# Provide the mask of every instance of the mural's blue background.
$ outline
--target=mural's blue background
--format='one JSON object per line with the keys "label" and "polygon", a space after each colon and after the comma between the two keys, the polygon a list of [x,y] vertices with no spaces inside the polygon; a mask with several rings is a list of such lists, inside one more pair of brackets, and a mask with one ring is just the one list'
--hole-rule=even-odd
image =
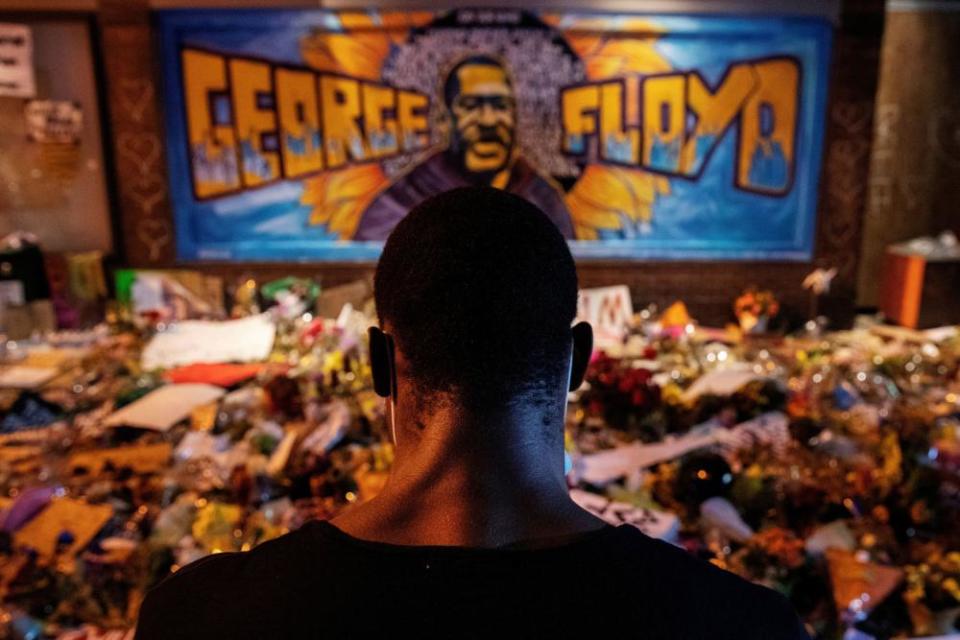
{"label": "mural's blue background", "polygon": [[[799,59],[802,70],[794,188],[785,197],[769,197],[733,189],[735,126],[728,131],[697,182],[672,177],[670,195],[660,197],[654,205],[652,224],[646,234],[630,228],[597,241],[570,243],[577,258],[667,259],[751,259],[808,260],[812,254],[832,30],[826,19],[693,16],[652,16],[648,19],[665,28],[657,49],[678,70],[698,70],[709,82],[717,82],[730,61],[786,55]],[[336,13],[322,10],[160,11],[161,52],[171,194],[176,221],[178,252],[180,259],[317,261],[322,260],[374,260],[379,254],[380,244],[339,241],[321,226],[308,225],[310,210],[299,202],[304,189],[299,181],[288,181],[207,202],[195,202],[191,191],[178,49],[187,44],[229,53],[248,54],[281,62],[300,64],[299,40],[315,29],[341,30]]]}

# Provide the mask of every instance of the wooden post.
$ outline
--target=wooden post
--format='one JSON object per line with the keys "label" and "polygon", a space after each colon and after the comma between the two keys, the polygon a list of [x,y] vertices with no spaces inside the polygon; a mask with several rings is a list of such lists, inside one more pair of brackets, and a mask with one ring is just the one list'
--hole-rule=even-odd
{"label": "wooden post", "polygon": [[114,163],[121,237],[116,240],[123,243],[123,254],[130,265],[140,267],[169,265],[175,258],[174,233],[168,190],[159,96],[156,77],[156,50],[151,26],[148,0],[101,0],[99,16],[100,40],[109,116],[109,126]]}

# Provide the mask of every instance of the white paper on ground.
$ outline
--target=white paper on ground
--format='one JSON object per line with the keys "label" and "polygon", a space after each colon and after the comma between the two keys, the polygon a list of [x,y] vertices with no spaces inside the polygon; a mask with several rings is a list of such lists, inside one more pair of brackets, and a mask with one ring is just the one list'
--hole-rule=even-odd
{"label": "white paper on ground", "polygon": [[13,366],[0,369],[0,388],[33,389],[40,387],[55,377],[58,373],[58,369],[50,367]]}
{"label": "white paper on ground", "polygon": [[844,521],[838,520],[817,528],[808,536],[805,542],[805,549],[810,555],[821,556],[829,549],[840,549],[846,551],[852,551],[856,549],[857,543],[856,537]]}
{"label": "white paper on ground", "polygon": [[709,372],[697,379],[683,394],[683,399],[688,402],[692,402],[701,396],[708,394],[722,396],[729,396],[751,381],[764,379],[751,370],[736,368],[728,368]]}
{"label": "white paper on ground", "polygon": [[574,478],[601,486],[643,468],[676,459],[695,450],[717,445],[723,450],[734,451],[758,444],[770,445],[776,450],[781,450],[789,440],[788,419],[783,413],[771,412],[728,429],[709,422],[693,428],[685,435],[650,444],[636,442],[611,449],[581,456],[574,460]]}
{"label": "white paper on ground", "polygon": [[25,304],[24,289],[23,282],[16,280],[0,281],[0,309],[9,306],[19,306]]}
{"label": "white paper on ground", "polygon": [[576,489],[571,489],[570,496],[579,506],[592,513],[609,524],[616,526],[624,524],[630,524],[649,536],[670,542],[676,542],[679,531],[679,518],[674,514],[669,512],[655,510],[639,507],[626,503],[613,501],[603,496]]}
{"label": "white paper on ground", "polygon": [[164,309],[163,276],[159,274],[139,273],[131,286],[131,295],[133,311],[137,314]]}
{"label": "white paper on ground", "polygon": [[718,429],[714,432],[718,444],[727,451],[736,451],[761,445],[770,446],[778,453],[782,453],[790,443],[789,420],[785,414],[778,412],[768,412],[750,420],[739,424],[730,429]]}
{"label": "white paper on ground", "polygon": [[267,474],[275,476],[280,474],[285,467],[293,450],[294,445],[296,442],[298,435],[296,431],[290,429],[285,435],[271,455],[266,468]]}
{"label": "white paper on ground", "polygon": [[925,330],[924,335],[930,340],[934,342],[943,342],[955,338],[960,332],[960,327],[954,326],[944,326]]}
{"label": "white paper on ground", "polygon": [[120,426],[129,426],[160,431],[166,431],[182,420],[188,417],[194,408],[211,402],[221,397],[225,392],[221,387],[205,384],[188,383],[190,384],[172,384],[161,387],[109,416],[104,423],[107,427]]}
{"label": "white paper on ground", "polygon": [[342,400],[334,400],[321,410],[321,420],[303,440],[300,447],[306,451],[311,451],[318,454],[324,454],[328,452],[340,442],[349,429],[352,422],[349,407]]}
{"label": "white paper on ground", "polygon": [[742,543],[747,541],[754,535],[754,531],[742,518],[735,506],[725,498],[717,496],[703,502],[700,507],[701,518],[709,525],[718,529],[732,540]]}
{"label": "white paper on ground", "polygon": [[652,444],[633,443],[608,450],[582,456],[574,461],[574,469],[578,478],[592,484],[603,485],[639,469],[677,458],[691,451],[712,445],[718,440],[712,430],[705,431],[694,429],[698,432]]}
{"label": "white paper on ground", "polygon": [[166,331],[157,335],[147,344],[142,356],[142,366],[148,370],[200,363],[255,362],[265,360],[271,351],[275,335],[275,326],[266,313],[241,319],[226,321],[186,321],[175,324]]}

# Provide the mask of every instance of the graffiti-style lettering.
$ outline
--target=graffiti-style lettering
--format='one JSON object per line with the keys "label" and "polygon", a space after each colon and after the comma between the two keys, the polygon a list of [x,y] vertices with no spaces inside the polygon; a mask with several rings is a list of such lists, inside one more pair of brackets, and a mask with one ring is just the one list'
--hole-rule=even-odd
{"label": "graffiti-style lettering", "polygon": [[602,142],[601,149],[601,156],[605,161],[623,164],[636,164],[639,152],[640,130],[635,127],[625,127],[625,118],[624,109],[615,105],[623,105],[625,89],[623,82],[610,82],[601,86],[601,105],[600,130]]}
{"label": "graffiti-style lettering", "polygon": [[185,92],[197,98],[186,102],[186,118],[195,196],[200,199],[214,197],[237,190],[241,186],[237,153],[236,138],[232,124],[233,114],[229,95],[226,61],[223,57],[199,51],[184,50],[181,57]]}
{"label": "graffiti-style lettering", "polygon": [[262,62],[237,58],[229,61],[234,126],[241,153],[241,176],[245,187],[253,187],[272,182],[280,177],[280,159],[271,71],[270,66]]}
{"label": "graffiti-style lettering", "polygon": [[223,196],[242,189],[262,186],[283,179],[295,179],[327,169],[336,169],[352,164],[378,161],[403,153],[420,152],[429,145],[427,114],[429,103],[427,95],[364,80],[240,56],[230,56],[186,47],[181,50],[182,75],[194,195],[199,200]]}
{"label": "graffiti-style lettering", "polygon": [[774,194],[785,194],[789,189],[793,171],[797,118],[799,67],[794,60],[776,59],[752,65],[757,77],[757,88],[749,97],[742,112],[738,153],[738,169],[736,186],[743,189]]}
{"label": "graffiti-style lettering", "polygon": [[398,117],[402,140],[402,150],[407,153],[425,148],[429,143],[429,136],[427,120],[428,100],[425,95],[409,91],[400,91],[398,98]]}
{"label": "graffiti-style lettering", "polygon": [[393,88],[366,83],[363,87],[364,121],[369,142],[370,157],[375,158],[389,157],[396,154],[399,148],[398,129],[395,113],[395,93]]}
{"label": "graffiti-style lettering", "polygon": [[316,79],[312,73],[306,71],[283,68],[278,68],[275,73],[277,108],[280,126],[281,150],[286,177],[298,178],[324,169],[321,129],[319,115]]}
{"label": "graffiti-style lettering", "polygon": [[[700,176],[713,152],[731,127],[737,125],[735,184],[738,189],[777,196],[786,194],[791,188],[795,162],[800,82],[800,62],[787,56],[763,60],[738,62],[731,65],[714,88],[696,71],[661,74],[642,77],[636,83],[627,78],[561,88],[562,128],[562,151],[568,155],[594,157],[605,163],[627,165],[673,176],[694,179]],[[639,124],[630,119],[635,105],[639,106]]]}
{"label": "graffiti-style lettering", "polygon": [[680,153],[685,137],[686,103],[686,74],[672,74],[647,78],[641,82],[643,135],[643,165],[652,169],[667,173],[679,173],[680,163]]}
{"label": "graffiti-style lettering", "polygon": [[562,113],[563,127],[562,148],[565,153],[572,155],[584,155],[587,150],[588,139],[595,136],[597,128],[596,116],[599,109],[600,97],[600,85],[585,85],[587,86],[570,87],[563,89],[561,94],[563,103]]}
{"label": "graffiti-style lettering", "polygon": [[736,66],[731,69],[714,92],[699,74],[694,73],[689,76],[687,82],[687,106],[697,120],[692,134],[685,143],[681,161],[681,172],[690,177],[700,174],[706,160],[716,147],[727,128],[734,120],[739,110],[754,88],[754,75],[749,66]]}
{"label": "graffiti-style lettering", "polygon": [[322,76],[320,81],[321,93],[321,107],[323,115],[324,130],[326,134],[326,156],[327,166],[332,169],[339,168],[349,161],[362,162],[368,158],[368,151],[361,130],[359,121],[362,114],[360,83],[353,79],[330,76]]}

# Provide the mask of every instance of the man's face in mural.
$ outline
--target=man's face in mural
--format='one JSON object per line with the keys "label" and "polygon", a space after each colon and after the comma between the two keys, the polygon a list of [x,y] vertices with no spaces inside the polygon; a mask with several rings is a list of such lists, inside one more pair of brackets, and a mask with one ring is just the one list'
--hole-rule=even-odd
{"label": "man's face in mural", "polygon": [[505,69],[493,60],[482,59],[464,63],[455,68],[447,82],[447,98],[454,126],[451,150],[459,155],[461,164],[469,173],[490,173],[499,171],[507,165],[513,148],[515,131],[515,102],[513,88]]}

